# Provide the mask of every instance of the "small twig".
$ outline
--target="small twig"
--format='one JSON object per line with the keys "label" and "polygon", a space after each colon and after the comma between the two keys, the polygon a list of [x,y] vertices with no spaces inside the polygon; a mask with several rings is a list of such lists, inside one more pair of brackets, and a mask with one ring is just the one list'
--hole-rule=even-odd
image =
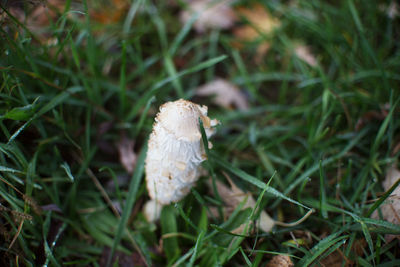
{"label": "small twig", "polygon": [[342,97],[333,90],[330,88],[327,89],[339,100],[339,101],[342,107],[345,114],[346,119],[348,124],[349,129],[351,129],[353,124],[349,111],[347,107],[347,106],[342,98]]}
{"label": "small twig", "polygon": [[392,211],[397,221],[397,223],[400,223],[400,218],[397,212],[393,206],[392,204],[389,204]]}
{"label": "small twig", "polygon": [[10,67],[0,67],[0,70],[9,70],[23,73],[29,76],[34,79],[40,80],[41,81],[47,85],[55,88],[61,90],[65,89],[49,81],[38,75],[33,72],[28,71],[21,69]]}
{"label": "small twig", "polygon": [[315,212],[315,211],[316,210],[312,209],[310,210],[300,219],[299,220],[292,223],[286,223],[278,221],[275,221],[275,224],[280,226],[287,227],[291,227],[296,226],[300,224],[308,218],[311,214]]}
{"label": "small twig", "polygon": [[24,221],[25,220],[21,220],[21,221],[18,228],[17,232],[14,236],[8,248],[8,250],[10,250],[14,244],[22,229],[22,228]]}
{"label": "small twig", "polygon": [[23,196],[24,194],[20,191],[13,185],[6,180],[4,179],[0,176],[0,180],[2,181],[11,187],[18,193]]}
{"label": "small twig", "polygon": [[298,248],[299,246],[299,242],[298,244],[297,240],[292,231],[290,231],[290,235],[295,243]]}
{"label": "small twig", "polygon": [[[117,218],[121,218],[119,213],[113,204],[110,198],[104,188],[99,181],[95,175],[91,170],[90,168],[87,168],[86,172],[90,178],[91,178],[97,189],[98,189],[108,205],[109,205],[114,214]],[[141,250],[129,231],[127,231],[128,235],[128,237],[132,243],[134,247],[138,252],[141,258],[146,264],[148,266],[146,259],[143,254]],[[77,155],[75,154],[76,159],[82,164],[83,160]]]}
{"label": "small twig", "polygon": [[119,212],[118,211],[113,204],[111,200],[106,192],[104,188],[99,181],[90,168],[87,168],[86,172],[88,175],[92,180],[95,185],[100,192],[103,197],[108,205],[109,205],[115,216],[119,218],[120,216]]}

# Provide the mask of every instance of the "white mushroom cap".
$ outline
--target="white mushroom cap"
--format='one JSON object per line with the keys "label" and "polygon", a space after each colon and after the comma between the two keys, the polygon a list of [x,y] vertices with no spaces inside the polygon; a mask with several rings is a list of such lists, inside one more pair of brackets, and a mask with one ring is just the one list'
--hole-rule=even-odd
{"label": "white mushroom cap", "polygon": [[180,99],[176,101],[166,103],[160,107],[160,112],[158,113],[153,126],[153,131],[150,137],[145,167],[147,188],[151,198],[161,204],[168,204],[178,201],[188,194],[200,175],[199,167],[201,162],[206,159],[201,134],[199,123],[199,119],[201,119],[208,137],[212,135],[216,130],[212,127],[218,124],[218,120],[211,120],[207,115],[207,107],[198,105],[189,101]]}
{"label": "white mushroom cap", "polygon": [[[182,140],[191,142],[196,141],[201,139],[201,134],[199,126],[199,117],[203,122],[204,129],[211,130],[211,127],[216,125],[219,122],[215,120],[211,120],[207,117],[207,113],[208,109],[207,106],[201,106],[185,100],[181,99],[173,102],[168,102],[161,106],[156,121],[162,125],[164,129],[173,134],[178,140]],[[210,135],[214,132],[213,130],[207,134]]]}

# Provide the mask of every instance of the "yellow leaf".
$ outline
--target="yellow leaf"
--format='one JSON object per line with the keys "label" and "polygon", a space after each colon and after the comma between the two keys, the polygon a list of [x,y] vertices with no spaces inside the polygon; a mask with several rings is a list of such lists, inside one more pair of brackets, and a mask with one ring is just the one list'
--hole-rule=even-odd
{"label": "yellow leaf", "polygon": [[255,60],[258,61],[264,57],[268,51],[270,47],[269,41],[265,40],[265,37],[271,36],[275,30],[279,28],[281,24],[279,19],[273,16],[266,10],[264,6],[260,4],[256,4],[249,8],[245,8],[241,7],[237,9],[237,14],[245,20],[246,25],[237,27],[232,31],[236,39],[232,45],[240,49],[245,42],[252,42],[260,40],[262,41],[258,43]]}
{"label": "yellow leaf", "polygon": [[238,38],[245,41],[253,41],[263,35],[267,35],[273,33],[274,30],[280,27],[280,22],[277,18],[272,16],[265,8],[262,4],[257,4],[250,8],[244,8],[242,7],[237,9],[238,15],[245,19],[248,23],[248,25],[237,27],[234,31],[234,35]]}

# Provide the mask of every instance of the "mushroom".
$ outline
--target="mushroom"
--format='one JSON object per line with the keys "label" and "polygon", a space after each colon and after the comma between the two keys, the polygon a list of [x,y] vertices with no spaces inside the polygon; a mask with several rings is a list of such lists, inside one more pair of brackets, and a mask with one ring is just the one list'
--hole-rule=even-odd
{"label": "mushroom", "polygon": [[[215,133],[215,127],[219,122],[215,119],[210,119],[207,115],[208,106],[201,106],[186,100],[181,99],[173,102],[168,102],[162,105],[159,112],[156,117],[152,132],[150,136],[147,155],[145,163],[146,181],[151,203],[146,206],[145,214],[151,214],[151,216],[145,216],[151,221],[157,220],[161,209],[155,204],[165,205],[179,201],[189,193],[191,188],[200,176],[200,164],[206,159],[205,150],[203,145],[199,122],[200,118],[208,138]],[[211,142],[207,145],[211,148]]]}

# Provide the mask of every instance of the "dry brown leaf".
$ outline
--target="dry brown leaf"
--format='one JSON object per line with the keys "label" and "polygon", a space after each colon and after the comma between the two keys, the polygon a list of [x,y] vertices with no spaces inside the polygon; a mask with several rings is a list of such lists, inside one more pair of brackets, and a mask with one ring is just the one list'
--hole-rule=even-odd
{"label": "dry brown leaf", "polygon": [[238,38],[247,41],[253,41],[258,38],[262,35],[267,35],[272,33],[276,29],[280,26],[280,21],[274,17],[266,10],[264,6],[260,4],[257,4],[252,7],[248,8],[244,8],[242,7],[237,9],[238,15],[244,18],[248,21],[248,25],[241,26],[234,29],[234,35]]}
{"label": "dry brown leaf", "polygon": [[294,48],[294,52],[296,56],[300,59],[304,61],[308,64],[313,67],[316,67],[318,64],[316,58],[311,52],[310,47],[303,45],[298,45]]}
{"label": "dry brown leaf", "polygon": [[[60,0],[49,0],[45,1],[40,1],[43,3],[39,5],[28,15],[26,25],[29,30],[37,35],[41,41],[46,43],[50,45],[56,44],[57,40],[56,38],[52,38],[49,32],[48,28],[51,24],[56,22],[60,18],[60,14],[64,12],[66,1]],[[70,9],[76,11],[83,11],[82,4],[77,1],[72,1]],[[81,18],[83,17],[82,13],[74,12],[68,12],[67,14],[68,18],[73,19]]]}
{"label": "dry brown leaf", "polygon": [[[354,264],[354,262],[348,259],[344,254],[341,249],[336,249],[335,251],[326,257],[319,261],[320,265],[324,267],[339,267],[344,266],[346,267],[355,265]],[[365,239],[357,239],[352,245],[351,250],[355,255],[360,257],[363,256],[364,252],[364,248],[366,247],[367,243]]]}
{"label": "dry brown leaf", "polygon": [[203,96],[209,96],[213,95],[215,96],[213,100],[215,104],[219,105],[225,108],[230,109],[234,106],[240,110],[247,110],[249,106],[246,98],[240,91],[238,87],[226,80],[218,78],[213,81],[201,86],[196,89],[196,95]]}
{"label": "dry brown leaf", "polygon": [[203,33],[208,30],[213,29],[228,29],[232,27],[235,22],[236,18],[235,14],[233,10],[230,5],[233,0],[196,0],[188,2],[187,10],[181,12],[180,17],[182,24],[186,24],[190,21],[192,17],[197,15],[198,13],[198,17],[194,24],[194,29],[199,33]]}
{"label": "dry brown leaf", "polygon": [[[30,1],[28,2],[33,5],[28,5],[29,14],[24,13],[26,11],[24,7],[16,4],[9,9],[10,13],[20,22],[24,24],[29,31],[35,35],[36,39],[40,41],[41,43],[51,45],[56,44],[57,39],[52,37],[49,30],[49,26],[54,23],[60,18],[60,14],[63,13],[65,6],[66,1],[58,0],[45,0],[41,1]],[[76,11],[81,9],[81,5],[74,0],[70,8]],[[69,18],[75,18],[80,15],[76,12],[70,12],[67,14]]]}
{"label": "dry brown leaf", "polygon": [[391,4],[383,4],[383,3],[379,5],[379,10],[383,12],[387,15],[387,17],[393,20],[394,19],[400,15],[400,9],[398,3],[394,0],[389,3]]}
{"label": "dry brown leaf", "polygon": [[353,252],[354,252],[356,256],[360,256],[360,257],[364,255],[364,249],[367,245],[367,241],[363,238],[361,239],[357,239],[353,244],[352,248],[351,248]]}
{"label": "dry brown leaf", "polygon": [[396,146],[395,144],[392,152],[392,155],[396,155],[400,150],[400,142],[397,142]]}
{"label": "dry brown leaf", "polygon": [[[242,209],[250,208],[254,209],[256,202],[250,193],[245,193],[239,188],[227,177],[231,187],[226,186],[226,185],[219,181],[216,181],[216,186],[219,194],[226,206],[226,216],[232,213],[240,203],[245,202]],[[260,216],[257,223],[257,227],[266,232],[270,232],[274,225],[274,221],[264,210],[260,212]],[[237,233],[241,233],[244,228],[243,224],[236,229],[231,232]],[[211,182],[209,185],[212,188]]]}
{"label": "dry brown leaf", "polygon": [[[133,251],[130,255],[126,254],[123,252],[119,251],[115,251],[115,252],[111,261],[113,267],[114,266],[128,267],[141,266],[148,266],[145,261],[142,257],[139,252],[135,251]],[[104,267],[109,266],[107,263],[111,253],[111,248],[105,246],[101,254],[98,264],[100,267]]]}
{"label": "dry brown leaf", "polygon": [[[381,211],[384,220],[394,224],[400,224],[400,187],[399,185],[379,208]],[[400,178],[400,171],[397,169],[395,164],[394,164],[388,168],[385,178],[382,185],[385,191],[389,190],[394,183]],[[395,238],[400,238],[400,236],[392,235],[385,235],[385,240],[388,242],[392,241]],[[379,218],[378,212],[376,210],[371,217],[375,218]]]}
{"label": "dry brown leaf", "polygon": [[387,116],[389,114],[390,106],[389,104],[385,104],[380,107],[380,111],[372,110],[373,111],[368,111],[361,116],[357,121],[355,126],[355,130],[358,131],[360,131],[366,124],[372,122],[370,121],[376,120],[383,121]]}
{"label": "dry brown leaf", "polygon": [[[21,22],[25,20],[25,15],[23,11],[22,7],[11,5],[13,4],[9,4],[4,7],[13,17],[14,17],[19,21]],[[0,10],[0,24],[3,28],[9,21],[13,21],[9,18],[8,14],[1,9]]]}
{"label": "dry brown leaf", "polygon": [[271,260],[264,266],[266,267],[290,267],[294,266],[294,265],[289,256],[285,255],[274,255]]}
{"label": "dry brown leaf", "polygon": [[50,25],[50,21],[51,21],[55,19],[65,6],[65,2],[60,0],[48,0],[47,2],[42,5],[38,5],[33,12],[29,15],[27,23],[27,26],[30,30],[36,32],[34,33],[39,33],[42,27]]}
{"label": "dry brown leaf", "polygon": [[105,24],[110,24],[115,23],[121,20],[123,16],[128,10],[131,3],[131,1],[123,0],[111,0],[111,3],[109,3],[109,7],[100,6],[100,7],[93,10],[90,15],[92,19],[100,23]]}
{"label": "dry brown leaf", "polygon": [[[234,29],[233,33],[239,42],[234,43],[235,46],[239,48],[242,46],[240,42],[252,42],[264,36],[272,34],[276,29],[280,27],[280,22],[278,18],[274,17],[268,12],[264,6],[260,4],[257,4],[249,8],[244,8],[242,7],[237,9],[237,14],[248,22],[246,25],[237,27]],[[256,59],[262,58],[268,51],[270,47],[270,43],[264,40],[258,45],[256,55]]]}
{"label": "dry brown leaf", "polygon": [[124,136],[121,140],[117,145],[119,156],[120,161],[122,165],[129,174],[131,174],[135,168],[137,157],[136,153],[134,151],[134,144],[135,144],[134,140],[132,140]]}
{"label": "dry brown leaf", "polygon": [[346,259],[342,252],[336,251],[335,251],[323,259],[319,261],[321,265],[321,266],[332,267],[341,267],[344,260],[346,262],[344,266],[347,267],[347,266],[351,266],[350,262]]}

